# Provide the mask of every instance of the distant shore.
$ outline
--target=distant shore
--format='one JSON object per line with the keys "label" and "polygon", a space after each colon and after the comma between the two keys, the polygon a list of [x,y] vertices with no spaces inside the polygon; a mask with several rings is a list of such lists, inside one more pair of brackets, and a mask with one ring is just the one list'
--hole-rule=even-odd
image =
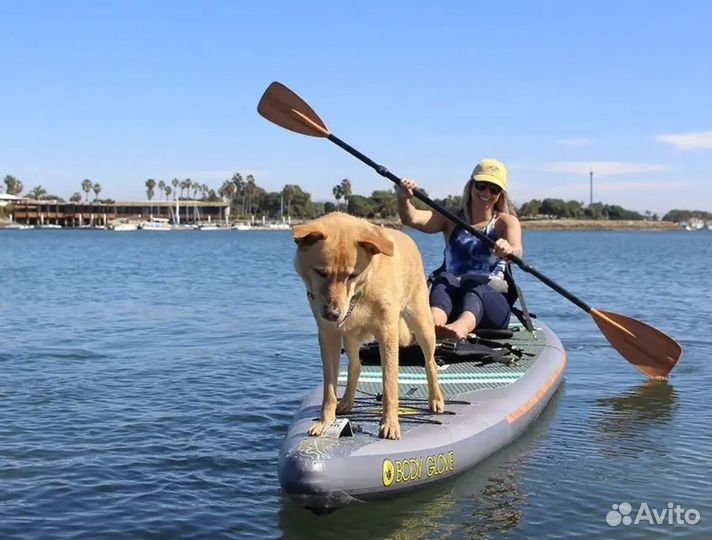
{"label": "distant shore", "polygon": [[585,220],[563,219],[558,219],[554,220],[521,220],[523,229],[538,230],[579,230],[583,229],[594,230],[625,230],[629,229],[636,230],[675,230],[680,229],[680,225],[670,221],[634,220]]}
{"label": "distant shore", "polygon": [[[655,231],[680,230],[680,225],[670,221],[620,220],[585,220],[563,219],[537,220],[528,220],[521,220],[522,228],[526,230],[646,230]],[[374,223],[393,228],[401,228],[401,221],[393,220],[372,220]]]}
{"label": "distant shore", "polygon": [[[645,230],[656,231],[677,230],[681,228],[679,224],[669,221],[621,220],[585,220],[565,219],[533,220],[521,219],[522,228],[526,230]],[[390,228],[400,229],[402,225],[399,220],[387,219],[372,219],[368,221]],[[10,225],[9,220],[0,220],[0,228]]]}

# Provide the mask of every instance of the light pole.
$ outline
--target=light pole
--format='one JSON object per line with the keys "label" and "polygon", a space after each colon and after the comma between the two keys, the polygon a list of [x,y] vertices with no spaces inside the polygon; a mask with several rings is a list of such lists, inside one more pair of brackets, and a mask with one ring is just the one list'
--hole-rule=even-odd
{"label": "light pole", "polygon": [[590,171],[590,207],[593,203],[593,171]]}

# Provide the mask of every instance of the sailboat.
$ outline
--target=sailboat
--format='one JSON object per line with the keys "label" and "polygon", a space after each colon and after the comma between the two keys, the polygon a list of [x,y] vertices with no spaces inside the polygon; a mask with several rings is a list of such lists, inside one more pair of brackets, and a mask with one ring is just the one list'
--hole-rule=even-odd
{"label": "sailboat", "polygon": [[[280,202],[281,202],[280,207],[280,223],[273,223],[268,225],[268,228],[272,230],[290,230],[291,228],[290,223],[285,223],[284,216],[284,197],[282,192]],[[288,216],[288,222],[292,221]]]}

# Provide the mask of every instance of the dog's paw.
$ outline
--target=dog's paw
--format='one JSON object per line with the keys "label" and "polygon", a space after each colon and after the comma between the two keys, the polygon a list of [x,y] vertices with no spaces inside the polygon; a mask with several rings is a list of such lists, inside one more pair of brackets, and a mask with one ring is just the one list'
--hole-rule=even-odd
{"label": "dog's paw", "polygon": [[440,399],[429,399],[429,411],[436,413],[443,413],[445,410],[444,401],[441,397]]}
{"label": "dog's paw", "polygon": [[429,396],[429,400],[428,401],[429,405],[429,409],[431,412],[440,413],[444,412],[445,408],[444,403],[444,399],[441,392],[439,391],[433,395]]}
{"label": "dog's paw", "polygon": [[308,431],[308,435],[311,436],[317,437],[321,435],[326,427],[326,422],[318,421],[313,423],[310,427]]}
{"label": "dog's paw", "polygon": [[347,414],[352,411],[354,404],[354,400],[349,400],[343,399],[337,404],[336,411],[337,414]]}
{"label": "dog's paw", "polygon": [[380,426],[379,431],[379,437],[387,439],[400,439],[400,427],[397,418],[394,420],[383,420]]}
{"label": "dog's paw", "polygon": [[434,388],[428,388],[428,407],[431,412],[436,412],[438,413],[445,412],[445,399],[443,396],[442,390],[440,390],[440,385],[436,384]]}

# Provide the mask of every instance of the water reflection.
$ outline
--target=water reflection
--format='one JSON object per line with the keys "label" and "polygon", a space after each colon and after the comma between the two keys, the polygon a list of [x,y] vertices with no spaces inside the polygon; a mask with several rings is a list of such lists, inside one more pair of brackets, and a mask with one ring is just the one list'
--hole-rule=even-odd
{"label": "water reflection", "polygon": [[434,486],[390,500],[375,501],[366,503],[355,503],[331,513],[318,516],[300,507],[286,497],[282,498],[282,507],[279,513],[279,526],[283,534],[282,538],[296,539],[307,538],[338,538],[363,539],[378,538],[417,539],[425,537],[443,516],[447,515],[454,502],[452,488],[445,485]]}
{"label": "water reflection", "polygon": [[565,392],[563,384],[538,420],[518,439],[480,464],[457,477],[394,499],[350,505],[328,515],[316,516],[300,507],[283,495],[278,524],[285,538],[390,538],[394,539],[457,538],[486,539],[497,533],[507,533],[521,524],[528,495],[526,488],[520,481],[520,476],[530,454],[537,451],[542,438],[546,436]]}
{"label": "water reflection", "polygon": [[653,440],[658,438],[649,432],[655,428],[671,423],[677,408],[678,394],[668,381],[647,380],[639,385],[624,392],[616,397],[597,399],[596,406],[591,415],[592,426],[599,435],[601,443],[600,451],[608,456],[629,455],[643,450],[651,452],[666,452],[661,441]]}
{"label": "water reflection", "polygon": [[448,521],[455,527],[452,531],[443,531],[442,537],[465,538],[476,540],[487,539],[496,536],[505,536],[521,525],[524,517],[523,510],[529,499],[528,486],[522,483],[522,473],[532,455],[541,449],[543,440],[551,435],[550,429],[565,393],[565,380],[538,420],[516,441],[464,475],[459,479],[457,492],[458,506],[450,516]]}

